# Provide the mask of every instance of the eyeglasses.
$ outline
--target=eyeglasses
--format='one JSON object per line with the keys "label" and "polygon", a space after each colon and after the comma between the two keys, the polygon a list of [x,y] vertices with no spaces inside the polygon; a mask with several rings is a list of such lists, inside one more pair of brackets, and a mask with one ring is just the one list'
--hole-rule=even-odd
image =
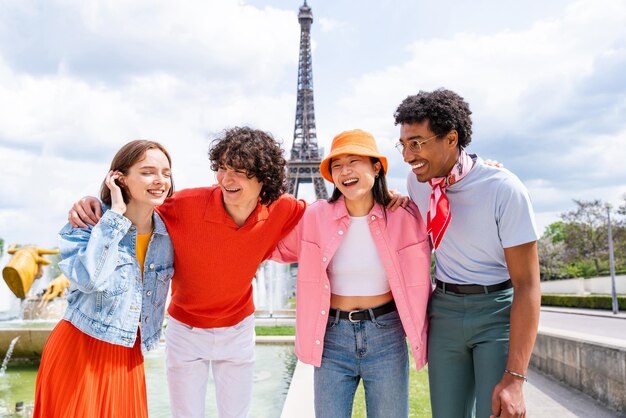
{"label": "eyeglasses", "polygon": [[433,135],[433,136],[426,138],[420,141],[416,138],[423,138],[420,136],[416,136],[410,137],[407,141],[403,142],[401,141],[396,144],[395,148],[402,154],[407,147],[409,151],[417,153],[421,152],[423,144],[432,139],[436,138],[441,135]]}

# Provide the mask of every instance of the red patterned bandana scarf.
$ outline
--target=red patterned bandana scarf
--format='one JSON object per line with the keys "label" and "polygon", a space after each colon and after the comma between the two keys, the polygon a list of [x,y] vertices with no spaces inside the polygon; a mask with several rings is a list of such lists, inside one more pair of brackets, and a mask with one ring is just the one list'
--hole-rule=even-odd
{"label": "red patterned bandana scarf", "polygon": [[448,199],[446,195],[446,188],[462,179],[472,169],[474,161],[471,156],[461,149],[459,158],[449,174],[445,177],[439,177],[429,180],[432,190],[430,198],[427,219],[427,232],[430,236],[435,250],[439,245],[451,218],[450,207]]}

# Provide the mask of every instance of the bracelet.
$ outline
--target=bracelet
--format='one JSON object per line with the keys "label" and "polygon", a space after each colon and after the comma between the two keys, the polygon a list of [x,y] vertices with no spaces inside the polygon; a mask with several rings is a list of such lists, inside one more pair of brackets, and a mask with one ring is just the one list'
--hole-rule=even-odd
{"label": "bracelet", "polygon": [[526,382],[528,381],[527,376],[511,371],[507,369],[505,369],[504,372],[518,378],[520,378],[524,380]]}

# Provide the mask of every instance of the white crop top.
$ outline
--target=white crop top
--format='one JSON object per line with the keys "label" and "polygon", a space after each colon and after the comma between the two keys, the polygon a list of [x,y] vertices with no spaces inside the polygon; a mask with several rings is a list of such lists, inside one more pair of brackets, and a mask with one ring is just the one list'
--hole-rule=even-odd
{"label": "white crop top", "polygon": [[327,270],[330,281],[331,290],[333,294],[344,296],[372,296],[388,293],[390,289],[384,268],[376,249],[368,224],[368,216],[362,217],[351,217],[351,223],[342,242],[330,263]]}

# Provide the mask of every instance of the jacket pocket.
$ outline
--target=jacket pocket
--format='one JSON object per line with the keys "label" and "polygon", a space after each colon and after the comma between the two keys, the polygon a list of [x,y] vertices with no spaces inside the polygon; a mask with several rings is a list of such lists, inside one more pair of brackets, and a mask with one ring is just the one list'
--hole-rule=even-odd
{"label": "jacket pocket", "polygon": [[397,251],[400,266],[406,286],[414,286],[430,284],[430,276],[431,254],[430,245],[428,239],[421,242],[407,246]]}
{"label": "jacket pocket", "polygon": [[321,248],[315,243],[307,241],[302,241],[301,246],[298,263],[298,281],[312,283],[316,283],[320,281],[323,259],[322,261]]}
{"label": "jacket pocket", "polygon": [[128,291],[129,285],[129,278],[123,276],[118,278],[114,278],[120,280],[115,280],[109,288],[101,292],[105,299],[110,299],[122,294]]}
{"label": "jacket pocket", "polygon": [[119,316],[118,312],[120,305],[126,305],[122,302],[126,297],[125,293],[129,291],[129,278],[125,277],[116,277],[116,279],[110,288],[96,294],[96,311],[102,326],[108,326]]}
{"label": "jacket pocket", "polygon": [[173,276],[174,269],[170,267],[156,272],[156,280],[155,284],[156,288],[154,292],[154,296],[152,300],[153,305],[157,307],[163,306],[165,304],[167,297],[172,276]]}

